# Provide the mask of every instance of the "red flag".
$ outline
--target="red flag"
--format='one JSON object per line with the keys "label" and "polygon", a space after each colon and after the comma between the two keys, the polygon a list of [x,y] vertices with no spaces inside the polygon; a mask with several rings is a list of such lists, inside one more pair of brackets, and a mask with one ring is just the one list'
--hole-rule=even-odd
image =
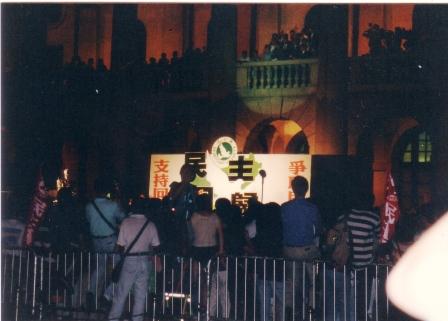
{"label": "red flag", "polygon": [[46,189],[42,174],[42,170],[40,168],[38,175],[36,185],[35,193],[31,203],[28,219],[25,229],[24,236],[23,244],[26,246],[32,246],[34,239],[34,235],[43,219],[48,205],[47,201],[48,197],[48,193]]}
{"label": "red flag", "polygon": [[386,185],[385,202],[384,206],[381,212],[381,224],[380,243],[387,243],[392,237],[395,231],[395,227],[400,215],[399,204],[394,182],[392,175],[389,172],[387,179]]}

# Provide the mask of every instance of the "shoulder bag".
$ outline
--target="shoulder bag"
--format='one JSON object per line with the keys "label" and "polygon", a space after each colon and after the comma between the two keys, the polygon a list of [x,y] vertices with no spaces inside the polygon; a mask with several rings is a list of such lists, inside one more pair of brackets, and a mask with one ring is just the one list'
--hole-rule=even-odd
{"label": "shoulder bag", "polygon": [[134,239],[126,250],[123,255],[123,257],[117,264],[114,268],[112,272],[111,278],[114,283],[116,283],[119,281],[122,268],[124,263],[125,257],[130,251],[135,244],[150,221],[148,218],[145,223],[140,230]]}

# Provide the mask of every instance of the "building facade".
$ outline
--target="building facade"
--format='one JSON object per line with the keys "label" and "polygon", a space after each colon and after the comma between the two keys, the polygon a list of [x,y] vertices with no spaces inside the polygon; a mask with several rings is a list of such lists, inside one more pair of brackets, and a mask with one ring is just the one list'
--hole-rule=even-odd
{"label": "building facade", "polygon": [[[377,207],[383,203],[386,175],[390,170],[396,179],[403,211],[414,212],[424,204],[433,203],[445,208],[448,194],[448,148],[445,143],[448,125],[446,78],[448,64],[444,54],[448,35],[446,6],[403,4],[347,4],[329,5],[293,4],[99,4],[3,5],[3,111],[3,149],[8,148],[2,171],[7,172],[4,189],[26,192],[36,167],[44,161],[58,170],[68,167],[81,192],[88,196],[95,177],[104,172],[115,176],[130,194],[146,189],[148,178],[148,158],[151,153],[178,153],[209,150],[216,139],[224,135],[233,137],[242,153],[307,153],[313,156],[312,197],[328,211],[347,206],[348,195],[355,189],[374,194]],[[72,66],[88,60],[95,76],[79,76]],[[275,57],[273,53],[280,43],[293,54]],[[102,75],[98,73],[100,63],[106,70]],[[183,62],[170,61],[176,54]],[[290,44],[281,39],[287,33]],[[158,62],[152,68],[151,57]]]}

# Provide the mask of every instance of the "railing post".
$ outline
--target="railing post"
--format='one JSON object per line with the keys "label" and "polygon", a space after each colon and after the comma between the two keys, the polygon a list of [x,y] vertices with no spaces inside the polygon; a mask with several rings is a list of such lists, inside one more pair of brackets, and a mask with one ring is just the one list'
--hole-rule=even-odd
{"label": "railing post", "polygon": [[239,89],[245,89],[250,88],[251,84],[249,71],[252,67],[247,67],[241,64],[237,66],[237,73],[236,88]]}

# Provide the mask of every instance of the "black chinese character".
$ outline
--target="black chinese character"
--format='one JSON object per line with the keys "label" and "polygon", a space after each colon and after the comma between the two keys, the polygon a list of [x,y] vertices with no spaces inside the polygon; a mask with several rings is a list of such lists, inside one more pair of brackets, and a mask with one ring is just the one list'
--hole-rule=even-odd
{"label": "black chinese character", "polygon": [[201,177],[205,177],[207,173],[205,170],[206,168],[206,157],[205,153],[201,152],[197,152],[195,153],[185,153],[185,164],[189,164],[193,166],[194,166],[197,175]]}
{"label": "black chinese character", "polygon": [[[244,181],[252,181],[254,180],[253,175],[243,175],[248,173],[252,173],[253,160],[244,160],[244,156],[238,156],[238,160],[234,161],[229,161],[229,181],[235,181],[240,178]],[[232,174],[236,174],[237,175],[232,175]]]}

